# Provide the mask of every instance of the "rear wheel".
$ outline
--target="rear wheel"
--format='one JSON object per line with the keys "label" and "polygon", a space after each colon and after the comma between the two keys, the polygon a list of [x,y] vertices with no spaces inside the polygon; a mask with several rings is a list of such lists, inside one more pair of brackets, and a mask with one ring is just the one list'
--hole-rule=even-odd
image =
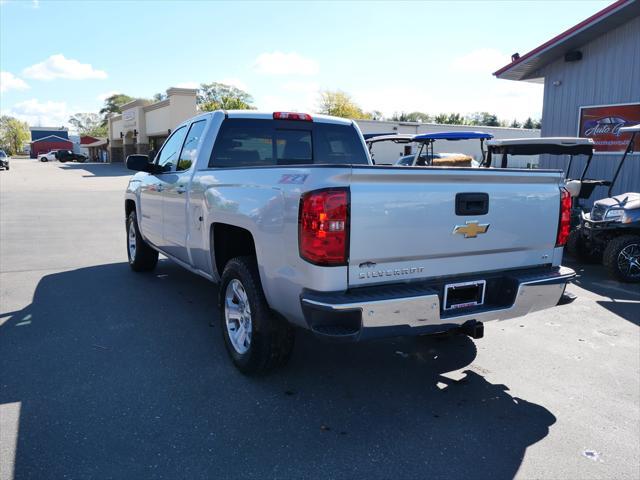
{"label": "rear wheel", "polygon": [[636,235],[623,235],[610,241],[604,252],[603,258],[603,262],[609,273],[612,277],[625,282],[640,282],[640,236]]}
{"label": "rear wheel", "polygon": [[153,270],[157,264],[158,258],[158,252],[148,245],[141,235],[139,230],[135,210],[128,215],[126,227],[127,233],[127,251],[130,267],[135,271],[140,272]]}
{"label": "rear wheel", "polygon": [[290,357],[294,343],[294,332],[292,327],[283,319],[274,314],[269,307],[263,292],[255,260],[250,257],[236,257],[228,262],[224,269],[220,284],[220,311],[221,327],[226,349],[234,365],[243,373],[248,375],[264,373],[286,364]]}

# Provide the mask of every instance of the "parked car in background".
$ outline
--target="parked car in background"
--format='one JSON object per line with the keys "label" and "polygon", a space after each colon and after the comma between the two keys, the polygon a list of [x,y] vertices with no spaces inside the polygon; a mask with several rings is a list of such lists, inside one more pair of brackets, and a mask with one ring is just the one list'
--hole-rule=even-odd
{"label": "parked car in background", "polygon": [[349,119],[286,112],[218,111],[198,115],[175,128],[151,163],[147,155],[129,155],[126,167],[137,172],[130,180],[124,198],[127,254],[132,271],[150,271],[156,266],[159,251],[188,270],[219,284],[218,304],[221,333],[231,360],[243,373],[257,373],[284,364],[291,355],[295,326],[312,331],[317,337],[339,341],[356,341],[375,337],[428,335],[452,330],[480,339],[484,321],[512,318],[554,306],[562,299],[566,284],[576,273],[560,264],[569,228],[570,199],[559,171],[437,167],[407,168],[373,165],[357,125]]}
{"label": "parked car in background", "polygon": [[59,149],[57,150],[53,150],[45,154],[39,155],[38,157],[41,162],[45,162],[50,161],[57,160],[63,163],[68,162],[75,161],[81,163],[86,162],[87,158],[84,154],[77,154],[70,150]]}
{"label": "parked car in background", "polygon": [[6,153],[5,151],[1,150],[0,151],[0,168],[5,168],[3,169],[9,170],[10,168],[9,162],[10,158]]}
{"label": "parked car in background", "polygon": [[76,153],[70,150],[58,150],[56,154],[56,158],[62,163],[74,161],[80,163],[86,162],[87,158],[85,155]]}
{"label": "parked car in background", "polygon": [[45,154],[41,154],[37,157],[39,161],[44,162],[53,161],[57,159],[56,155],[58,151],[59,150],[53,150]]}

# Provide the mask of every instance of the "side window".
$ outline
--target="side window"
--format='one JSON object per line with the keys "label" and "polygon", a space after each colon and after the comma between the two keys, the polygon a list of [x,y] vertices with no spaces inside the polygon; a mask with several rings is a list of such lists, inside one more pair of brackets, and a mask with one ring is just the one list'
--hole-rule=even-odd
{"label": "side window", "polygon": [[264,126],[254,126],[244,122],[233,123],[227,120],[223,125],[214,146],[211,158],[209,162],[209,167],[240,167],[274,165],[275,161],[273,152],[272,131],[268,122],[264,122]]}
{"label": "side window", "polygon": [[319,123],[314,127],[315,163],[332,164],[367,164],[366,152],[361,143],[355,129],[350,126],[345,126]]}
{"label": "side window", "polygon": [[179,153],[183,143],[186,133],[186,127],[183,126],[175,131],[167,140],[163,146],[161,151],[157,157],[157,163],[162,169],[162,173],[174,171],[177,164]]}
{"label": "side window", "polygon": [[202,120],[192,124],[188,133],[178,161],[177,167],[177,171],[188,170],[195,161],[196,157],[198,144],[205,126],[206,126],[206,120]]}

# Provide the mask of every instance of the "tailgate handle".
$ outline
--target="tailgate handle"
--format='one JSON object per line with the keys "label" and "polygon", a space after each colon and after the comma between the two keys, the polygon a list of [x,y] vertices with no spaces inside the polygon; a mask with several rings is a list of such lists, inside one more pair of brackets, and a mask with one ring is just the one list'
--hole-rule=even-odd
{"label": "tailgate handle", "polygon": [[455,201],[455,211],[456,215],[484,215],[488,213],[489,205],[489,197],[487,193],[457,193]]}

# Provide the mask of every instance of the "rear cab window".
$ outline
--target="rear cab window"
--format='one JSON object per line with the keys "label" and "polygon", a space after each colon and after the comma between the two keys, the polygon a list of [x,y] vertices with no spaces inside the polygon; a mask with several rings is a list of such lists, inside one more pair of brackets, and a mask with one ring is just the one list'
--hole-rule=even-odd
{"label": "rear cab window", "polygon": [[224,121],[221,126],[209,162],[209,168],[237,168],[241,167],[303,165],[315,164],[324,165],[347,165],[358,164],[365,165],[369,163],[365,150],[357,131],[352,125],[333,124],[329,123],[263,119],[253,119],[231,118]]}

